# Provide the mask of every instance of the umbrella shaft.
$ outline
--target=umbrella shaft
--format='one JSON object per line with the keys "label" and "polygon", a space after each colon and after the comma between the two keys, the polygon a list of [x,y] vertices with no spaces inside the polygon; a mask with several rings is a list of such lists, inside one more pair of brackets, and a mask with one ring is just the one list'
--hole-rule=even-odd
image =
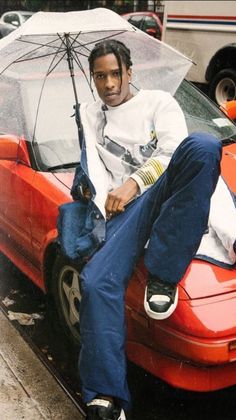
{"label": "umbrella shaft", "polygon": [[65,35],[67,48],[67,57],[68,65],[70,73],[72,80],[73,90],[74,92],[76,105],[78,105],[78,99],[76,87],[74,75],[74,70],[73,57],[71,51],[71,45],[69,40],[68,35]]}

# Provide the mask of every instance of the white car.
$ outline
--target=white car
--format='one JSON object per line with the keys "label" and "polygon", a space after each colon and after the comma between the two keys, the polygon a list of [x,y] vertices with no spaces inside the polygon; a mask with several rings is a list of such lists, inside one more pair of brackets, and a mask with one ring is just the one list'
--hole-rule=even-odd
{"label": "white car", "polygon": [[15,29],[17,29],[12,25],[8,24],[1,21],[0,22],[0,39],[4,37],[14,30]]}
{"label": "white car", "polygon": [[17,27],[21,26],[24,22],[34,14],[34,12],[28,11],[8,11],[10,12],[6,12],[1,16],[0,20],[8,24],[10,24],[16,27]]}

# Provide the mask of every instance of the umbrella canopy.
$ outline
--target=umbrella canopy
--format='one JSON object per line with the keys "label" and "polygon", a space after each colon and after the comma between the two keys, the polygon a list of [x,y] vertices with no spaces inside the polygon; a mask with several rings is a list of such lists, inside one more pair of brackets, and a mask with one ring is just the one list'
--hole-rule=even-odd
{"label": "umbrella canopy", "polygon": [[[191,65],[191,61],[169,46],[152,38],[131,25],[120,16],[108,9],[100,8],[84,11],[63,13],[41,12],[36,13],[24,24],[0,42],[0,74],[6,70],[11,64],[24,62],[29,69],[29,60],[38,59],[36,65],[39,70],[44,57],[48,57],[48,63],[54,58],[53,68],[61,60],[67,60],[66,47],[66,36],[74,53],[74,57],[78,57],[78,64],[86,72],[88,68],[87,58],[95,43],[105,38],[116,38],[126,43],[131,50],[134,71],[137,88],[144,88],[153,89],[160,88],[169,91],[173,94]],[[22,75],[23,67],[13,69]]]}
{"label": "umbrella canopy", "polygon": [[[0,41],[0,92],[6,92],[1,108],[8,116],[7,120],[9,124],[8,131],[13,134],[22,135],[29,140],[33,141],[43,150],[46,144],[51,145],[55,139],[64,142],[68,146],[68,137],[77,137],[76,126],[72,117],[73,107],[77,100],[81,102],[91,102],[96,96],[96,89],[93,90],[88,67],[88,57],[95,44],[103,39],[114,38],[123,42],[130,48],[133,65],[133,84],[136,89],[162,89],[174,94],[191,65],[191,61],[169,46],[147,35],[131,25],[120,16],[108,9],[100,8],[85,11],[61,13],[41,12],[36,13],[19,28]],[[23,111],[26,116],[27,125],[16,123],[16,114]],[[61,158],[57,160],[54,146],[53,151],[53,159],[55,163],[60,162]],[[49,158],[50,153],[48,149],[44,154],[45,158]]]}

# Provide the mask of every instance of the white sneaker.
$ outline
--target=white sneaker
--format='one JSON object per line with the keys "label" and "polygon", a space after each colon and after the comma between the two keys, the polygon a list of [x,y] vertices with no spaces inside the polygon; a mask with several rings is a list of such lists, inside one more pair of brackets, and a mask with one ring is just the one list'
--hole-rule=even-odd
{"label": "white sneaker", "polygon": [[119,407],[115,406],[114,403],[102,398],[95,398],[89,403],[87,403],[87,415],[86,419],[89,420],[126,420],[126,418],[124,410]]}
{"label": "white sneaker", "polygon": [[163,282],[151,275],[149,275],[146,288],[145,287],[144,306],[145,310],[149,317],[158,320],[162,320],[168,318],[174,311],[177,305],[178,301],[178,288],[176,284],[166,283]]}

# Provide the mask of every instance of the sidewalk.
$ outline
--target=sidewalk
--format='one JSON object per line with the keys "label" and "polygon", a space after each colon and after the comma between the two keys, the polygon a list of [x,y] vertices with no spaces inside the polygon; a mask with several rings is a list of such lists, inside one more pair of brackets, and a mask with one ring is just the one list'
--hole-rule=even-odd
{"label": "sidewalk", "polygon": [[43,420],[47,419],[64,420],[84,420],[84,418],[56,381],[13,326],[0,310],[0,420]]}

